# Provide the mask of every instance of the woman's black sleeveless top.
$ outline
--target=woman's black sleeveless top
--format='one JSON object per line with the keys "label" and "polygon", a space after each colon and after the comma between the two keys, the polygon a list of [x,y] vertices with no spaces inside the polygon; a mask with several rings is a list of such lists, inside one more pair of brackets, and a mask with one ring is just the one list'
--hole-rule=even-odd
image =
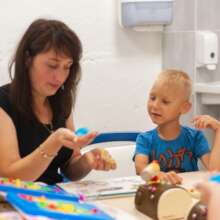
{"label": "woman's black sleeveless top", "polygon": [[[0,87],[0,106],[11,118],[15,126],[17,134],[19,148],[20,156],[24,157],[31,153],[45,141],[50,134],[50,132],[46,129],[44,125],[37,121],[29,121],[24,118],[20,113],[13,108],[9,98],[9,84]],[[45,171],[36,181],[40,181],[44,182],[48,184],[54,184],[60,182],[62,182],[63,178],[58,172],[58,169],[64,165],[70,158],[72,154],[72,150],[64,147],[63,146],[51,163]],[[54,130],[61,127],[65,127],[65,120],[60,120],[53,119],[53,126]],[[36,169],[33,167],[29,169]],[[42,158],[42,160],[44,159],[46,158]]]}

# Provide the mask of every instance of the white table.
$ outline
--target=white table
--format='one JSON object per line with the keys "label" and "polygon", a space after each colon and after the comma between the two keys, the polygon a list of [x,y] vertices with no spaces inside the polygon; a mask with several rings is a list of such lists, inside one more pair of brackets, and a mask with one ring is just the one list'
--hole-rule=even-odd
{"label": "white table", "polygon": [[[141,219],[146,220],[150,219],[145,215],[136,210],[134,202],[134,196],[130,196],[132,197],[115,198],[100,200],[100,202],[102,202],[104,204],[117,209],[120,209],[128,213],[134,217],[134,219],[143,220]],[[197,183],[204,180],[208,175],[208,173],[207,172],[199,171],[200,172],[195,172],[183,173],[179,174],[183,177],[183,186],[187,188],[191,188]]]}
{"label": "white table", "polygon": [[[95,202],[105,207],[112,212],[117,214],[118,217],[117,220],[150,220],[150,218],[143,214],[137,210],[136,211],[134,200],[134,196],[130,196],[128,197],[124,197],[112,198],[104,199],[96,201]],[[190,188],[196,183],[201,181],[208,176],[208,172],[192,172],[188,173],[184,173],[180,174],[183,178],[183,186]],[[45,219],[47,218],[40,217],[38,218],[35,219]]]}
{"label": "white table", "polygon": [[[130,215],[131,215],[131,219],[146,220],[150,219],[145,215],[140,212],[135,208],[134,197],[135,196],[129,196],[131,197],[115,198],[108,199],[102,200],[99,201],[103,203],[105,203],[104,204],[114,208],[119,209],[124,211]],[[118,218],[122,220],[124,219],[122,218]]]}

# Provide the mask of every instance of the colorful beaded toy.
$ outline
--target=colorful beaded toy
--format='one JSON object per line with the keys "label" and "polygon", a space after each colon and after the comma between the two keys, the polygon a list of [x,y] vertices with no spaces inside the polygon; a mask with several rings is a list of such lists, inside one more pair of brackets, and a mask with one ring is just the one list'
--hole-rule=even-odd
{"label": "colorful beaded toy", "polygon": [[0,177],[0,191],[7,192],[5,193],[12,192],[21,193],[25,193],[29,194],[30,193],[34,195],[42,195],[42,194],[46,195],[51,198],[54,198],[54,196],[61,196],[65,198],[65,199],[78,201],[79,200],[78,196],[67,193],[65,191],[58,187],[54,185],[47,185],[43,183],[40,183],[28,181],[21,181],[20,179],[16,179]]}
{"label": "colorful beaded toy", "polygon": [[35,196],[24,194],[20,194],[9,193],[7,196],[7,200],[18,209],[27,214],[32,215],[44,216],[55,219],[63,219],[96,220],[113,220],[113,218],[94,205],[90,204],[76,202],[63,199],[59,198],[55,199],[50,199],[46,196]]}

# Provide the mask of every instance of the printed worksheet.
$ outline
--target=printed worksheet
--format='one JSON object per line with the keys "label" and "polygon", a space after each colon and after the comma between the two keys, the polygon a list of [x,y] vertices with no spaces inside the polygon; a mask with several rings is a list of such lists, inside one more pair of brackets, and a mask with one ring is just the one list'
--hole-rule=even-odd
{"label": "printed worksheet", "polygon": [[134,194],[139,186],[139,185],[144,183],[144,181],[139,177],[141,176],[132,176],[128,177],[125,177],[113,178],[105,180],[97,180],[99,181],[91,180],[84,180],[73,182],[61,183],[57,185],[69,193],[78,194],[76,195],[82,194],[86,196],[86,198],[95,199],[103,199],[107,197],[115,197],[128,196]]}

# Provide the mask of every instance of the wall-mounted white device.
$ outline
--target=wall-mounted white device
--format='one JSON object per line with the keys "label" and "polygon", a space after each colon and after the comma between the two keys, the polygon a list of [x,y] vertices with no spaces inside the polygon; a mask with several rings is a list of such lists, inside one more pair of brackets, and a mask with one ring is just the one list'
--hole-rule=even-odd
{"label": "wall-mounted white device", "polygon": [[140,28],[148,30],[147,28],[154,30],[154,26],[156,31],[157,30],[163,30],[163,25],[172,23],[173,11],[173,0],[118,0],[119,2],[119,19],[121,26],[128,28],[138,29]]}
{"label": "wall-mounted white device", "polygon": [[197,67],[205,67],[210,70],[215,70],[218,62],[218,37],[216,33],[209,31],[200,31],[196,33],[196,51],[197,63]]}

